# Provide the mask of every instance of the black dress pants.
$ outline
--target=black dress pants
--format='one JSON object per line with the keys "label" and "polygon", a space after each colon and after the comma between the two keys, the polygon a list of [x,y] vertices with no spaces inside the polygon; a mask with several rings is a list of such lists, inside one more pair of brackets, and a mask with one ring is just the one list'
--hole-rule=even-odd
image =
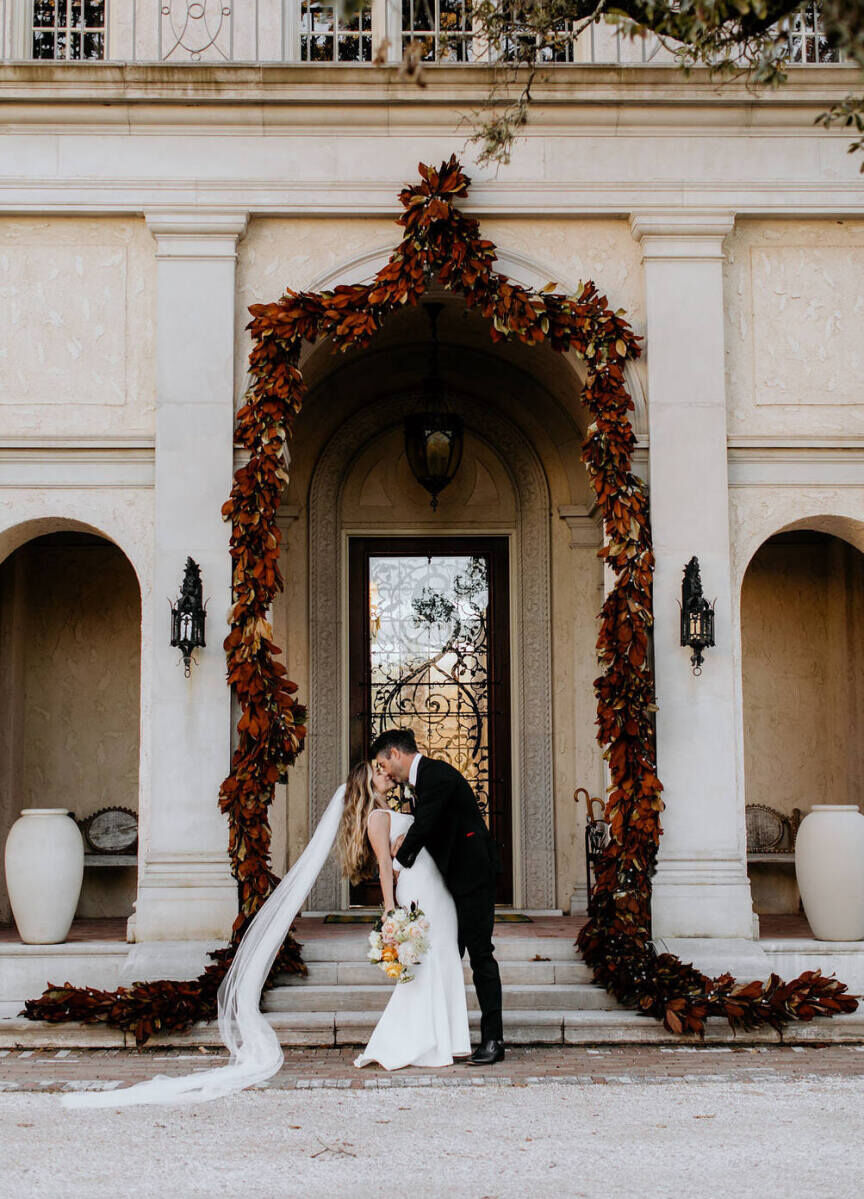
{"label": "black dress pants", "polygon": [[454,897],[457,913],[460,956],[467,949],[472,970],[474,984],[481,1011],[481,1041],[503,1040],[501,983],[498,965],[495,959],[492,938],[495,908],[495,885],[488,885]]}

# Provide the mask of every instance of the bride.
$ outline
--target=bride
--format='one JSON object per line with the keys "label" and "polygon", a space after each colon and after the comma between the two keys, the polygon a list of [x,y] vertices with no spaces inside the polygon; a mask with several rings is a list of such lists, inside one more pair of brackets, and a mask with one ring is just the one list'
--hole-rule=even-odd
{"label": "bride", "polygon": [[430,921],[429,949],[410,983],[397,984],[367,1046],[354,1063],[359,1067],[376,1061],[389,1070],[409,1065],[443,1066],[470,1052],[469,1030],[454,902],[428,852],[422,849],[410,868],[394,872],[391,854],[414,818],[388,809],[384,796],[393,783],[364,760],[351,769],[346,783],[337,789],[303,853],[249,924],[218,993],[219,1032],[230,1053],[230,1064],[178,1077],[160,1075],[119,1091],[70,1093],[60,1098],[65,1107],[115,1107],[138,1104],[181,1104],[215,1099],[267,1080],[279,1071],[284,1058],[276,1033],[260,1010],[260,995],[281,945],[337,839],[346,872],[354,882],[370,874],[377,858],[386,909],[416,902]]}
{"label": "bride", "polygon": [[383,795],[393,786],[389,777],[363,761],[349,772],[339,838],[340,854],[345,872],[354,884],[371,875],[377,858],[385,911],[416,903],[430,922],[430,946],[411,983],[397,984],[366,1048],[354,1062],[359,1067],[375,1061],[389,1070],[411,1065],[435,1067],[451,1065],[455,1056],[467,1056],[471,1052],[465,989],[458,943],[456,907],[428,850],[421,849],[411,867],[400,870],[394,887],[393,851],[413,822],[413,816],[389,810]]}

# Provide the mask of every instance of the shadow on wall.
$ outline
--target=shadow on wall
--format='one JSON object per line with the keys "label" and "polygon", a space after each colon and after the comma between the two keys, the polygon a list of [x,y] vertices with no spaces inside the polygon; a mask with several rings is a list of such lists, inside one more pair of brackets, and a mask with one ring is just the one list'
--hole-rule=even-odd
{"label": "shadow on wall", "polygon": [[[138,808],[141,609],[140,589],[132,566],[121,550],[106,539],[84,532],[58,532],[35,538],[18,548],[0,566],[0,807],[0,846],[21,809],[28,807],[58,807],[71,809],[78,820],[104,807]],[[86,867],[78,917],[129,916],[136,893],[136,868]],[[0,924],[12,921],[4,876],[0,890]]]}
{"label": "shadow on wall", "polygon": [[[742,588],[741,611],[746,803],[767,805],[788,816],[798,807],[804,816],[814,804],[862,804],[864,792],[864,554],[836,535],[805,529],[775,534],[760,547],[747,569]],[[749,870],[755,908],[760,914],[797,912],[800,903],[792,859],[776,863],[751,863]]]}

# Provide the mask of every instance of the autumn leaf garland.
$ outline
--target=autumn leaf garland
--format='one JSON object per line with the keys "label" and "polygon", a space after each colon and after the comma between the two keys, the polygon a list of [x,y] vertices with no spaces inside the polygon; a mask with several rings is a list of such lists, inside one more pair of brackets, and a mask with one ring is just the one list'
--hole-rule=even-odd
{"label": "autumn leaf garland", "polygon": [[[839,981],[809,971],[787,984],[776,977],[740,986],[728,975],[712,980],[674,957],[653,952],[650,923],[651,883],[661,831],[662,787],[655,766],[654,690],[649,651],[653,558],[646,488],[631,468],[635,439],[629,415],[633,406],[624,381],[624,364],[640,355],[638,338],[590,281],[574,295],[525,288],[493,270],[495,245],[481,237],[477,220],[462,213],[455,202],[467,196],[470,181],[454,155],[437,169],[420,164],[420,182],[400,191],[402,240],[373,281],[319,293],[287,291],[277,302],[251,306],[251,385],[236,418],[235,441],[250,457],[237,471],[222,515],[231,522],[234,603],[226,646],[228,680],[239,700],[238,744],[218,800],[229,821],[229,856],[241,899],[230,946],[214,954],[214,963],[200,978],[183,983],[164,981],[111,992],[55,986],[25,1006],[30,1018],[99,1020],[132,1031],[140,1044],[155,1031],[181,1028],[214,1015],[216,990],[248,923],[278,882],[270,868],[269,808],[277,781],[283,781],[304,744],[307,720],[273,642],[267,613],[280,588],[278,508],[285,481],[284,454],[306,391],[299,365],[301,346],[326,337],[336,352],[368,345],[394,309],[416,304],[434,278],[488,320],[492,342],[510,340],[578,354],[588,369],[582,399],[592,418],[582,453],[603,519],[606,543],[600,552],[616,578],[601,611],[597,647],[601,674],[596,681],[598,739],[609,765],[611,785],[605,809],[612,835],[597,869],[593,911],[577,942],[597,981],[624,1005],[662,1020],[672,1032],[702,1034],[707,1016],[723,1015],[734,1027],[753,1028],[854,1010],[858,1005]],[[279,970],[305,971],[296,942],[289,935],[267,985]]]}

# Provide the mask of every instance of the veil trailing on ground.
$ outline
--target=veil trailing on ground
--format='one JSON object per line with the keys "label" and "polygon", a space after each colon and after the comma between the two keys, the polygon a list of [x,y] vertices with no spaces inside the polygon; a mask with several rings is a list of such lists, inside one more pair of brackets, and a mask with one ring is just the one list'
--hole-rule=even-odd
{"label": "veil trailing on ground", "polygon": [[276,1074],[283,1062],[283,1053],[276,1034],[260,1010],[260,997],[274,960],[302,904],[325,863],[336,839],[344,804],[344,784],[334,794],[306,848],[250,923],[217,994],[219,1032],[230,1053],[230,1064],[178,1077],[160,1075],[122,1090],[106,1092],[77,1092],[61,1097],[65,1107],[114,1107],[143,1104],[181,1104],[212,1100],[262,1082]]}

